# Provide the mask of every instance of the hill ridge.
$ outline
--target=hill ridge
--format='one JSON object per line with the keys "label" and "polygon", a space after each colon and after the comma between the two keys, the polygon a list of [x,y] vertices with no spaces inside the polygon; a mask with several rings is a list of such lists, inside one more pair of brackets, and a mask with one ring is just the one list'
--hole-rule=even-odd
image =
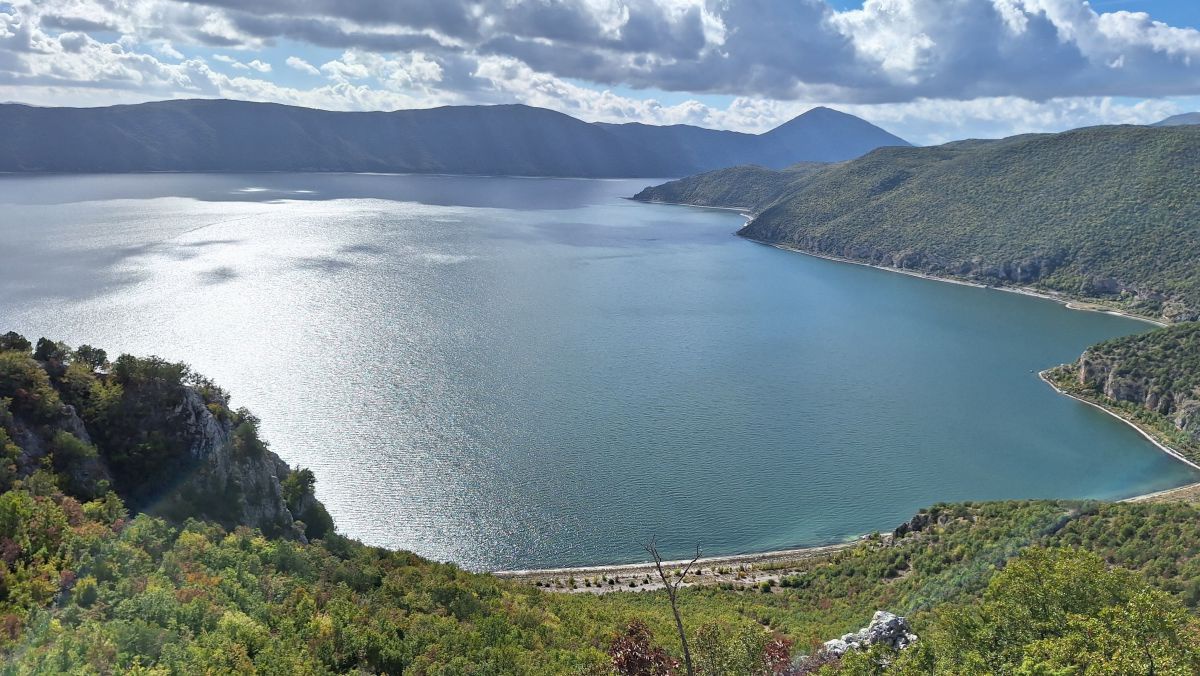
{"label": "hill ridge", "polygon": [[1030,134],[977,143],[958,142],[932,147],[882,147],[852,160],[797,174],[743,167],[697,175],[644,190],[635,199],[748,208],[758,215],[738,233],[747,238],[860,262],[991,284],[1028,286],[1076,298],[1104,301],[1141,315],[1175,321],[1200,318],[1200,240],[1193,225],[1200,220],[1200,207],[1192,193],[1200,181],[1200,126],[1153,127],[1126,125],[1082,128],[1054,134]]}
{"label": "hill ridge", "polygon": [[287,171],[327,171],[593,177],[648,177],[677,176],[749,162],[780,168],[798,161],[835,161],[856,157],[879,146],[907,142],[855,116],[805,118],[804,114],[762,135],[691,126],[589,123],[561,112],[520,104],[479,105],[384,111],[329,111],[284,104],[217,99],[184,99],[90,108],[46,108],[0,103],[0,124],[11,132],[0,138],[0,172]]}

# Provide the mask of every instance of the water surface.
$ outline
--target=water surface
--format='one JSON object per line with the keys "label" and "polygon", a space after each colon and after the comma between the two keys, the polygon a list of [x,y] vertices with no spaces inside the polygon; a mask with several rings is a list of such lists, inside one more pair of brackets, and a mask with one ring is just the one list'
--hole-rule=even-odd
{"label": "water surface", "polygon": [[710,555],[831,542],[895,524],[936,501],[1039,497],[1112,498],[1166,488],[1196,479],[1191,470],[1154,449],[1132,429],[1094,409],[1054,393],[1035,371],[1072,359],[1097,340],[1147,330],[1149,325],[1009,293],[934,282],[780,251],[731,236],[743,219],[735,213],[624,201],[647,182],[409,176],[267,174],[0,178],[0,329],[187,361],[261,416],[266,437],[285,460],[315,469],[320,494],[345,534],[479,569],[640,561],[640,543],[654,535],[677,555],[699,542]]}

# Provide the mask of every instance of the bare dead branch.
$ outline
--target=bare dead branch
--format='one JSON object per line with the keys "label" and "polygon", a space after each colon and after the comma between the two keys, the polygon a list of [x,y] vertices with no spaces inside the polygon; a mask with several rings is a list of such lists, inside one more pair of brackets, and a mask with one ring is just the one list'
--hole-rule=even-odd
{"label": "bare dead branch", "polygon": [[699,543],[697,543],[695,551],[695,555],[691,561],[686,565],[680,578],[682,582],[682,580],[686,578],[686,576],[694,564],[700,559],[701,555],[701,549]]}
{"label": "bare dead branch", "polygon": [[701,556],[701,549],[697,543],[695,555],[691,561],[684,567],[678,579],[672,580],[662,565],[662,558],[658,550],[656,538],[652,538],[645,546],[646,551],[650,554],[654,561],[656,570],[666,590],[672,609],[683,652],[687,676],[693,676],[694,672],[690,651],[677,600],[677,592],[679,587],[684,581],[691,568]]}

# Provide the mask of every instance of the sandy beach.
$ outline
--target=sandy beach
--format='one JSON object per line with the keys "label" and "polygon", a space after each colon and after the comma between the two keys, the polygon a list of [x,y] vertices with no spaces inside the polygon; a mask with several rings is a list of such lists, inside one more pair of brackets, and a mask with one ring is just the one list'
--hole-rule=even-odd
{"label": "sandy beach", "polygon": [[[867,542],[874,542],[879,546],[890,540],[890,533],[874,541],[861,537],[847,542],[828,545],[755,553],[700,558],[692,568],[697,574],[690,573],[683,586],[709,586],[723,584],[749,587],[759,585],[768,580],[779,581],[781,577],[794,573],[804,564],[816,559],[825,558]],[[638,592],[662,589],[654,563],[648,561],[641,563],[503,571],[493,572],[494,576],[512,579],[557,592],[602,594],[614,592]],[[675,571],[687,566],[688,560],[663,561],[663,568],[668,571]]]}

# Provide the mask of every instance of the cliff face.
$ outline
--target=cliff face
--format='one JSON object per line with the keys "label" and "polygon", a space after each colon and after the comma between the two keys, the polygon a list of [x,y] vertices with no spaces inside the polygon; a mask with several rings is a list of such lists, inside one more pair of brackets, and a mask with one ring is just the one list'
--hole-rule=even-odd
{"label": "cliff face", "polygon": [[[789,246],[808,252],[860,261],[874,265],[934,274],[970,278],[985,283],[1033,284],[1049,276],[1065,262],[1066,252],[1057,252],[1050,254],[1035,254],[1011,260],[994,261],[976,256],[961,258],[941,255],[928,251],[907,247],[896,250],[858,243],[847,243],[821,236],[809,236],[792,231],[776,221],[757,219],[747,224],[738,234],[753,240]],[[1093,286],[1106,288],[1110,294],[1132,290],[1116,280],[1097,280],[1090,282]]]}
{"label": "cliff face", "polygon": [[[113,489],[129,508],[180,521],[190,518],[213,521],[230,530],[244,525],[269,535],[306,539],[306,533],[320,536],[333,528],[325,508],[314,498],[312,472],[293,470],[258,437],[258,420],[246,410],[230,410],[228,394],[183,366],[155,358],[141,359],[123,356],[110,365],[103,357],[93,364],[79,356],[91,353],[43,340],[32,355],[28,341],[12,333],[0,337],[0,441],[8,439],[0,480],[6,484],[51,469],[64,493],[89,501]],[[316,527],[308,530],[300,515]]]}
{"label": "cliff face", "polygon": [[1110,399],[1139,405],[1148,410],[1165,416],[1181,431],[1189,433],[1196,441],[1200,443],[1200,392],[1174,391],[1155,378],[1126,372],[1120,362],[1114,361],[1106,356],[1089,350],[1081,358],[1077,366],[1079,384],[1096,391]]}
{"label": "cliff face", "polygon": [[291,471],[287,464],[275,453],[265,448],[249,449],[238,444],[232,419],[219,420],[199,391],[184,386],[179,404],[170,411],[167,420],[180,430],[186,442],[188,456],[180,462],[185,469],[178,483],[159,496],[159,503],[150,505],[150,511],[178,517],[188,516],[215,521],[228,528],[246,525],[272,535],[296,534],[303,539],[303,528],[297,524],[284,499],[282,484]]}
{"label": "cliff face", "polygon": [[1074,365],[1075,380],[1081,388],[1115,401],[1136,405],[1169,421],[1178,431],[1186,433],[1193,442],[1200,442],[1200,323],[1186,323],[1148,333],[1109,341],[1089,348]]}
{"label": "cliff face", "polygon": [[[53,462],[55,456],[64,455],[64,436],[78,440],[81,448],[93,448],[93,443],[84,423],[72,405],[61,405],[51,419],[45,424],[36,424],[22,416],[7,415],[6,427],[12,440],[20,450],[20,454],[15,458],[16,472],[19,476],[28,476],[41,467],[44,462]],[[59,463],[61,471],[68,477],[69,485],[84,494],[96,493],[98,488],[112,483],[112,476],[106,464],[96,454],[85,452],[69,464]]]}

